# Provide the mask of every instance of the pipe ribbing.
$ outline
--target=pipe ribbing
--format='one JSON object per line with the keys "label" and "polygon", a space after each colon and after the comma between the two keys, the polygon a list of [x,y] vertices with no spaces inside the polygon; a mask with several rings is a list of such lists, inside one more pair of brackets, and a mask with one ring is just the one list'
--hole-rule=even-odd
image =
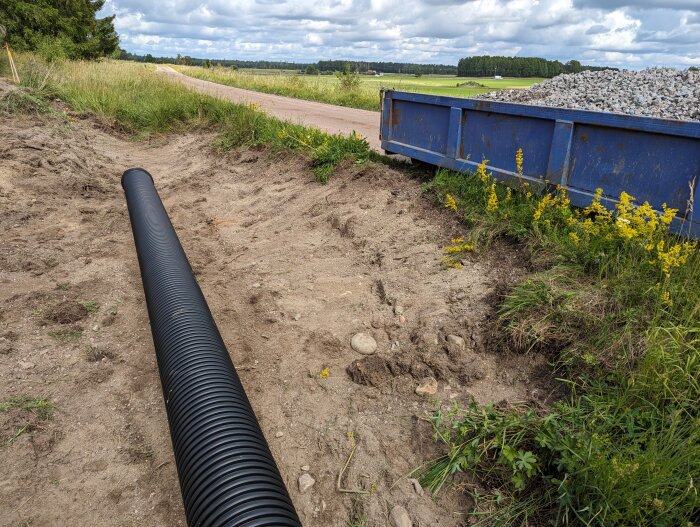
{"label": "pipe ribbing", "polygon": [[189,526],[284,526],[297,527],[301,524],[242,385],[184,252],[156,190],[151,175],[143,169],[133,168],[123,173],[122,180],[133,232],[167,412],[172,441],[187,520]]}

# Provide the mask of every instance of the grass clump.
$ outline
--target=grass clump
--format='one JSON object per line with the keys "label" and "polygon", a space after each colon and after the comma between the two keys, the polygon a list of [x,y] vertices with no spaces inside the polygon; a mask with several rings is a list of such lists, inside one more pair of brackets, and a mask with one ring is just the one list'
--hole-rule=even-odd
{"label": "grass clump", "polygon": [[561,374],[569,395],[549,409],[471,405],[434,415],[436,439],[445,444],[447,453],[422,474],[421,484],[437,492],[455,472],[468,472],[479,482],[472,492],[478,503],[474,513],[483,525],[691,526],[700,518],[700,502],[696,485],[700,471],[700,260],[696,244],[668,232],[676,211],[663,207],[659,213],[623,192],[612,212],[601,206],[602,189],[597,192],[588,208],[574,209],[561,189],[539,198],[526,183],[515,189],[496,183],[483,161],[472,176],[439,171],[431,184],[441,201],[472,226],[468,246],[483,247],[497,235],[520,241],[528,250],[537,271],[517,282],[501,301],[497,325],[502,347],[526,353],[534,349],[548,354]]}
{"label": "grass clump", "polygon": [[[24,77],[26,69],[33,65],[43,69],[47,80],[44,89],[68,103],[74,111],[92,113],[112,127],[139,138],[155,134],[205,130],[219,133],[215,145],[221,152],[232,148],[265,145],[276,149],[298,151],[309,158],[320,181],[325,181],[332,170],[342,159],[349,158],[362,162],[371,156],[368,142],[356,135],[349,137],[325,134],[319,131],[284,122],[261,113],[251,106],[239,105],[194,92],[155,73],[150,66],[120,61],[58,61],[49,66],[41,63],[29,55],[22,55],[17,61],[20,68],[20,76]],[[29,92],[41,100],[45,100],[45,93],[34,90]]]}
{"label": "grass clump", "polygon": [[47,334],[59,343],[62,344],[78,341],[82,337],[83,329],[76,327],[72,328],[62,328],[57,330],[49,331]]}
{"label": "grass clump", "polygon": [[47,101],[55,94],[49,82],[51,70],[41,63],[31,58],[23,62],[22,72],[19,85],[8,91],[0,98],[0,111],[11,113],[36,114],[51,113],[51,107]]}
{"label": "grass clump", "polygon": [[89,315],[91,315],[95,313],[99,310],[99,305],[96,301],[92,300],[87,300],[85,301],[79,301],[79,304],[86,310]]}
{"label": "grass clump", "polygon": [[21,396],[19,397],[13,398],[0,402],[0,412],[7,412],[16,409],[26,410],[36,414],[43,419],[48,419],[51,415],[53,411],[53,405],[50,400],[43,398],[34,398],[26,396]]}

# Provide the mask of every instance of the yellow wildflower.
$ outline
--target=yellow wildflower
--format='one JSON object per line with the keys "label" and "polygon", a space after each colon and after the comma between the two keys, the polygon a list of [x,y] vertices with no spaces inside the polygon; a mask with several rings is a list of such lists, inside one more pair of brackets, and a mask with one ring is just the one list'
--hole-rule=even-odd
{"label": "yellow wildflower", "polygon": [[320,379],[324,379],[328,377],[330,374],[330,369],[327,367],[320,372],[319,377]]}
{"label": "yellow wildflower", "polygon": [[450,193],[446,194],[445,199],[444,207],[451,210],[456,211],[457,211],[457,204],[455,199]]}
{"label": "yellow wildflower", "polygon": [[522,177],[523,175],[523,152],[522,148],[518,148],[516,152],[515,160],[516,162],[516,169],[519,176]]}
{"label": "yellow wildflower", "polygon": [[587,218],[579,224],[584,234],[590,236],[594,236],[600,234],[600,224],[596,223],[595,224],[591,218]]}
{"label": "yellow wildflower", "polygon": [[678,212],[678,209],[668,208],[665,202],[662,204],[663,214],[659,218],[660,222],[665,225],[669,225]]}
{"label": "yellow wildflower", "polygon": [[661,302],[664,306],[670,307],[674,304],[673,303],[671,299],[670,294],[668,291],[663,291],[660,296]]}
{"label": "yellow wildflower", "polygon": [[619,197],[619,201],[616,205],[618,212],[618,217],[623,218],[628,218],[629,213],[634,207],[633,203],[635,200],[635,198],[623,191]]}
{"label": "yellow wildflower", "polygon": [[490,176],[486,171],[486,166],[489,161],[490,160],[484,159],[483,159],[481,163],[477,165],[476,172],[477,176],[480,178],[483,183],[487,183],[490,177]]}
{"label": "yellow wildflower", "polygon": [[537,205],[535,212],[534,210],[533,219],[535,221],[539,221],[546,209],[552,202],[552,197],[550,194],[546,194],[543,198],[541,198]]}
{"label": "yellow wildflower", "polygon": [[464,242],[464,238],[453,238],[452,240],[451,238],[451,243],[454,244],[459,244]]}
{"label": "yellow wildflower", "polygon": [[594,195],[593,199],[591,203],[588,207],[584,208],[584,214],[589,215],[594,215],[597,222],[605,223],[611,219],[611,215],[609,211],[601,204],[601,200],[603,192],[603,188],[597,188]]}
{"label": "yellow wildflower", "polygon": [[690,252],[694,244],[687,242],[680,244],[670,244],[666,249],[664,240],[660,240],[656,246],[657,258],[653,263],[657,263],[666,277],[670,277],[671,271],[675,268],[683,266],[687,261]]}
{"label": "yellow wildflower", "polygon": [[493,212],[497,210],[499,201],[496,192],[496,186],[493,182],[490,187],[488,192],[488,196],[486,208],[488,212]]}
{"label": "yellow wildflower", "polygon": [[507,187],[506,192],[506,196],[505,201],[507,202],[511,200],[512,196],[512,189],[509,187]]}
{"label": "yellow wildflower", "polygon": [[561,209],[568,209],[570,204],[570,200],[567,195],[566,190],[559,185],[557,185],[557,189],[559,194],[557,197],[557,206]]}
{"label": "yellow wildflower", "polygon": [[631,223],[629,219],[622,217],[618,217],[616,221],[616,226],[621,237],[625,239],[631,239],[635,237],[638,233],[630,224]]}
{"label": "yellow wildflower", "polygon": [[442,249],[448,254],[465,252],[472,251],[476,248],[470,244],[459,244],[461,245],[448,246]]}
{"label": "yellow wildflower", "polygon": [[569,232],[569,235],[568,235],[570,239],[574,245],[578,245],[580,243],[580,239],[577,233],[573,232]]}

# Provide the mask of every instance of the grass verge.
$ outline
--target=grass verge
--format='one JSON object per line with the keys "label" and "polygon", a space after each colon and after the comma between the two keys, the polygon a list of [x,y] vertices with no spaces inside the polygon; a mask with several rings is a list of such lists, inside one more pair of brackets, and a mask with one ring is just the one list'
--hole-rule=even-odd
{"label": "grass verge", "polygon": [[667,227],[676,211],[656,212],[623,192],[615,212],[606,211],[597,195],[586,209],[573,209],[563,191],[540,198],[532,194],[526,184],[515,191],[495,182],[482,164],[473,176],[440,171],[429,185],[444,206],[455,211],[471,228],[466,240],[456,239],[445,251],[445,266],[460,268],[463,253],[486,247],[494,236],[504,236],[526,245],[536,272],[517,283],[501,301],[497,331],[501,336],[500,346],[525,353],[535,350],[549,354],[568,389],[568,396],[546,411],[526,405],[508,408],[476,405],[439,411],[434,415],[435,437],[446,445],[446,453],[423,473],[421,483],[436,493],[456,472],[467,472],[476,483],[470,489],[478,504],[474,512],[481,525],[692,526],[700,521],[700,503],[696,486],[700,472],[700,258],[696,244],[670,234]]}
{"label": "grass verge", "polygon": [[342,106],[375,111],[380,110],[379,86],[363,84],[357,76],[358,82],[352,83],[344,82],[334,76],[304,76],[293,74],[276,75],[272,74],[258,74],[233,70],[221,67],[216,67],[207,69],[193,66],[170,66],[188,76],[221,84],[239,88]]}
{"label": "grass verge", "polygon": [[270,117],[249,106],[237,105],[195,92],[154,74],[150,66],[118,61],[84,62],[59,61],[49,66],[26,54],[17,58],[22,86],[12,92],[0,105],[6,111],[49,111],[48,97],[57,97],[67,102],[74,111],[92,113],[109,125],[139,138],[155,134],[203,130],[216,131],[218,135],[215,145],[221,151],[239,147],[265,145],[275,149],[299,152],[309,158],[319,180],[325,182],[333,168],[342,160],[349,157],[363,163],[371,154],[367,142],[356,134],[349,137],[326,134],[314,129],[288,123]]}

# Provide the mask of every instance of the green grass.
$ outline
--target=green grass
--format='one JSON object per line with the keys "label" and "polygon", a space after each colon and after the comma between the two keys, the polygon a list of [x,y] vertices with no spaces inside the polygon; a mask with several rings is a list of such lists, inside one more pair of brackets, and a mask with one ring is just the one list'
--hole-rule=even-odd
{"label": "green grass", "polygon": [[155,74],[150,66],[120,61],[80,62],[65,61],[55,63],[50,67],[27,54],[16,57],[21,78],[27,79],[27,85],[21,92],[47,108],[46,96],[59,97],[69,104],[74,111],[93,114],[109,125],[138,139],[157,134],[204,130],[217,132],[215,147],[221,151],[239,147],[266,145],[279,150],[296,151],[308,157],[319,180],[325,182],[333,168],[342,160],[349,157],[360,163],[371,156],[367,142],[358,136],[347,137],[327,134],[272,118],[248,106],[234,104],[194,92]]}
{"label": "green grass", "polygon": [[[471,491],[478,503],[474,515],[482,525],[689,526],[698,520],[700,505],[696,486],[700,472],[700,260],[697,245],[671,235],[646,207],[622,206],[611,216],[595,205],[583,210],[572,209],[561,192],[546,200],[530,194],[527,187],[512,191],[486,177],[439,171],[429,186],[444,204],[454,199],[456,211],[468,226],[465,243],[485,251],[494,237],[506,237],[526,247],[533,268],[540,269],[517,282],[501,301],[494,334],[501,335],[499,347],[522,353],[538,351],[549,355],[569,394],[547,410],[521,406],[509,408],[475,405],[435,413],[435,438],[446,446],[445,454],[422,473],[421,483],[436,493],[456,472],[468,472],[481,483]],[[447,267],[459,267],[460,252],[448,254]]]}
{"label": "green grass", "polygon": [[241,88],[291,97],[368,110],[379,111],[379,92],[382,87],[421,93],[462,97],[472,97],[482,93],[499,89],[513,89],[524,88],[542,80],[533,78],[521,79],[499,79],[463,78],[451,76],[427,76],[417,77],[410,75],[387,74],[381,77],[371,76],[359,76],[359,85],[352,87],[345,86],[335,75],[319,75],[309,76],[291,72],[268,73],[263,74],[246,71],[235,71],[224,67],[206,68],[191,66],[171,66],[177,70],[192,77]]}
{"label": "green grass", "polygon": [[99,309],[99,305],[96,301],[92,300],[87,300],[85,301],[80,301],[79,304],[85,308],[88,314],[92,314],[96,313]]}
{"label": "green grass", "polygon": [[47,334],[59,343],[64,344],[77,341],[82,337],[83,330],[79,328],[64,328],[56,330],[50,331]]}
{"label": "green grass", "polygon": [[0,412],[7,412],[16,409],[28,410],[38,415],[43,418],[49,418],[53,410],[53,404],[48,399],[42,398],[33,398],[26,396],[22,396],[13,398],[0,402]]}

